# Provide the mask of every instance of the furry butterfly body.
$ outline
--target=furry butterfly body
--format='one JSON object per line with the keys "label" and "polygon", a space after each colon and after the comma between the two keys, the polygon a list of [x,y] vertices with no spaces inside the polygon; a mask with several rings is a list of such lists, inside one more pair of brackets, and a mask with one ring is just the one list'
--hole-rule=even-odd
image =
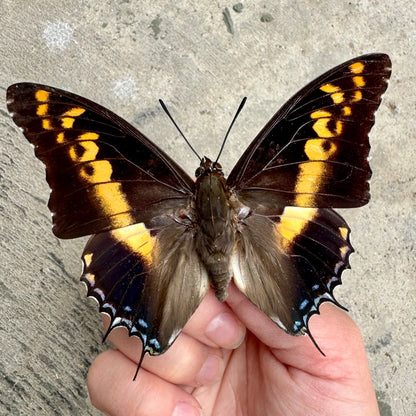
{"label": "furry butterfly body", "polygon": [[100,311],[109,314],[111,322],[108,332],[119,325],[127,327],[130,335],[138,335],[143,343],[143,354],[159,355],[170,347],[211,286],[220,301],[227,298],[227,287],[232,278],[240,290],[281,328],[292,335],[309,334],[308,321],[324,301],[335,302],[333,288],[341,283],[341,272],[349,266],[348,259],[352,251],[348,224],[332,209],[362,206],[368,202],[371,171],[367,160],[370,148],[368,137],[389,78],[391,62],[386,54],[371,54],[352,59],[325,73],[292,97],[274,116],[249,146],[226,179],[218,163],[203,157],[194,181],[168,156],[137,130],[112,112],[82,97],[48,86],[26,83],[12,85],[7,91],[8,107],[15,122],[34,146],[36,155],[46,166],[47,180],[52,190],[49,203],[53,216],[53,231],[60,238],[72,238],[93,234],[83,253],[84,271],[82,280],[86,283],[89,295],[98,300]]}

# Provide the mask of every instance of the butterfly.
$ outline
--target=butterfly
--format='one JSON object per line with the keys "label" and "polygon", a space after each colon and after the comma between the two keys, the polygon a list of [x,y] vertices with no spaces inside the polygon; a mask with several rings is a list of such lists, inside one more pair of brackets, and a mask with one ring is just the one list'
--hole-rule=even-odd
{"label": "butterfly", "polygon": [[140,336],[143,346],[139,367],[145,354],[160,355],[172,345],[211,287],[220,301],[226,301],[228,285],[232,279],[241,292],[283,330],[292,335],[309,335],[314,342],[308,326],[309,317],[317,313],[322,302],[329,301],[339,306],[333,295],[334,288],[341,283],[341,274],[349,265],[349,257],[353,250],[349,240],[350,229],[342,217],[333,209],[364,206],[369,200],[369,181],[371,174],[368,159],[370,148],[368,136],[391,72],[391,62],[386,54],[369,54],[348,61],[324,73],[293,96],[271,119],[245,151],[226,179],[218,162],[202,157],[194,180],[166,154],[126,121],[98,104],[69,92],[34,83],[21,83],[10,86],[7,91],[7,104],[14,121],[35,149],[35,154],[46,166],[46,179],[52,189],[48,205],[52,213],[54,235],[64,239],[92,235],[83,252],[84,271],[81,279],[87,285],[88,295],[98,301],[100,311],[110,316],[111,322],[105,337],[116,327],[126,326],[130,336]]}

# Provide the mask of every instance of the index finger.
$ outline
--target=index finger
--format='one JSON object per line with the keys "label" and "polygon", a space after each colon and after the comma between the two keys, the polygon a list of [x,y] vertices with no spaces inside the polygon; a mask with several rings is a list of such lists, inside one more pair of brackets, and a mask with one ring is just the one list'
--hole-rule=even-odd
{"label": "index finger", "polygon": [[283,363],[302,369],[308,369],[308,371],[319,371],[320,365],[327,365],[333,360],[346,360],[361,359],[365,360],[365,351],[361,335],[358,328],[346,312],[327,302],[320,306],[319,315],[312,316],[309,322],[309,328],[314,339],[326,356],[322,355],[310,339],[306,336],[293,336],[286,333],[281,329],[276,324],[245,297],[234,285],[230,285],[227,302],[239,318],[254,335],[265,344],[272,348],[275,356]]}

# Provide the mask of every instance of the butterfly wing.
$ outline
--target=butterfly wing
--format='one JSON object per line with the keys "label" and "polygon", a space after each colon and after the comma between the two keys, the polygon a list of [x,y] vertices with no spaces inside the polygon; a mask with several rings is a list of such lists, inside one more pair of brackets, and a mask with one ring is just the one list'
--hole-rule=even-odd
{"label": "butterfly wing", "polygon": [[382,95],[386,89],[391,70],[391,63],[387,55],[379,54],[372,54],[353,59],[332,69],[312,82],[291,98],[272,118],[251,144],[233,169],[227,181],[228,185],[236,192],[240,201],[250,206],[251,200],[256,206],[261,199],[262,213],[274,212],[276,206],[282,207],[287,206],[330,208],[345,208],[365,205],[369,200],[369,181],[371,174],[368,158],[370,148],[368,134],[374,123],[374,114],[380,104]]}
{"label": "butterfly wing", "polygon": [[139,335],[143,342],[143,352],[158,355],[169,347],[199,304],[209,287],[208,279],[195,252],[192,224],[188,216],[195,183],[180,167],[132,126],[110,111],[86,99],[70,93],[43,85],[24,83],[11,86],[7,93],[8,107],[16,124],[22,128],[25,136],[35,147],[36,156],[46,165],[47,180],[52,190],[48,206],[53,213],[54,233],[61,238],[72,238],[95,233],[88,243],[83,254],[84,268],[82,279],[87,284],[88,294],[99,302],[100,311],[108,314],[112,320],[109,330],[121,325],[128,328],[130,335]]}
{"label": "butterfly wing", "polygon": [[195,251],[193,233],[172,218],[159,218],[146,225],[142,223],[94,235],[87,244],[83,254],[84,272],[82,279],[87,284],[88,294],[99,302],[100,311],[109,314],[111,321],[107,334],[118,325],[128,327],[129,335],[139,336],[143,343],[143,351],[155,355],[159,355],[168,349],[199,305],[209,288],[208,276]]}
{"label": "butterfly wing", "polygon": [[340,284],[342,271],[349,267],[348,258],[352,250],[349,240],[349,228],[343,219],[331,209],[338,207],[354,207],[366,204],[370,198],[368,181],[371,175],[368,158],[370,148],[368,134],[374,123],[374,114],[380,104],[391,70],[391,63],[387,55],[371,54],[350,60],[325,73],[292,97],[275,115],[251,144],[232,171],[227,182],[239,200],[250,208],[252,216],[244,220],[241,226],[239,241],[232,262],[235,282],[243,293],[287,332],[295,335],[309,333],[308,322],[311,315],[318,312],[319,304],[324,301],[336,302],[333,296],[334,287]]}
{"label": "butterfly wing", "polygon": [[23,129],[24,136],[35,146],[35,154],[46,166],[47,180],[51,188],[49,207],[53,215],[53,231],[59,238],[73,238],[118,228],[148,220],[157,215],[187,204],[193,193],[194,184],[191,178],[171,159],[131,125],[110,111],[80,96],[50,87],[31,83],[14,84],[7,90],[8,109],[13,115],[14,122]]}
{"label": "butterfly wing", "polygon": [[232,259],[232,268],[236,285],[247,297],[285,331],[293,335],[309,334],[308,321],[313,314],[318,313],[318,306],[325,301],[330,301],[339,306],[333,295],[333,290],[341,281],[341,273],[349,266],[348,259],[353,250],[349,240],[350,231],[345,221],[333,210],[325,209],[286,207],[280,216],[268,217],[254,214],[245,220]]}

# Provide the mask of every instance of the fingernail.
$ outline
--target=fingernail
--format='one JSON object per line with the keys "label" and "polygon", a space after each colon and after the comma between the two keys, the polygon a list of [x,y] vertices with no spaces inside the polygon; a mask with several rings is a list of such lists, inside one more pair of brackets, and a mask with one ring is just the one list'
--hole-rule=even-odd
{"label": "fingernail", "polygon": [[206,360],[197,376],[196,375],[196,380],[197,384],[205,384],[210,383],[216,380],[219,375],[221,365],[220,358],[211,354]]}
{"label": "fingernail", "polygon": [[208,338],[212,341],[219,346],[226,348],[233,349],[238,347],[244,339],[245,335],[245,329],[242,324],[235,319],[233,315],[227,312],[224,312],[213,319],[208,325],[205,332]]}
{"label": "fingernail", "polygon": [[202,414],[200,410],[189,404],[185,402],[179,402],[175,408],[173,413],[172,416],[201,416]]}

